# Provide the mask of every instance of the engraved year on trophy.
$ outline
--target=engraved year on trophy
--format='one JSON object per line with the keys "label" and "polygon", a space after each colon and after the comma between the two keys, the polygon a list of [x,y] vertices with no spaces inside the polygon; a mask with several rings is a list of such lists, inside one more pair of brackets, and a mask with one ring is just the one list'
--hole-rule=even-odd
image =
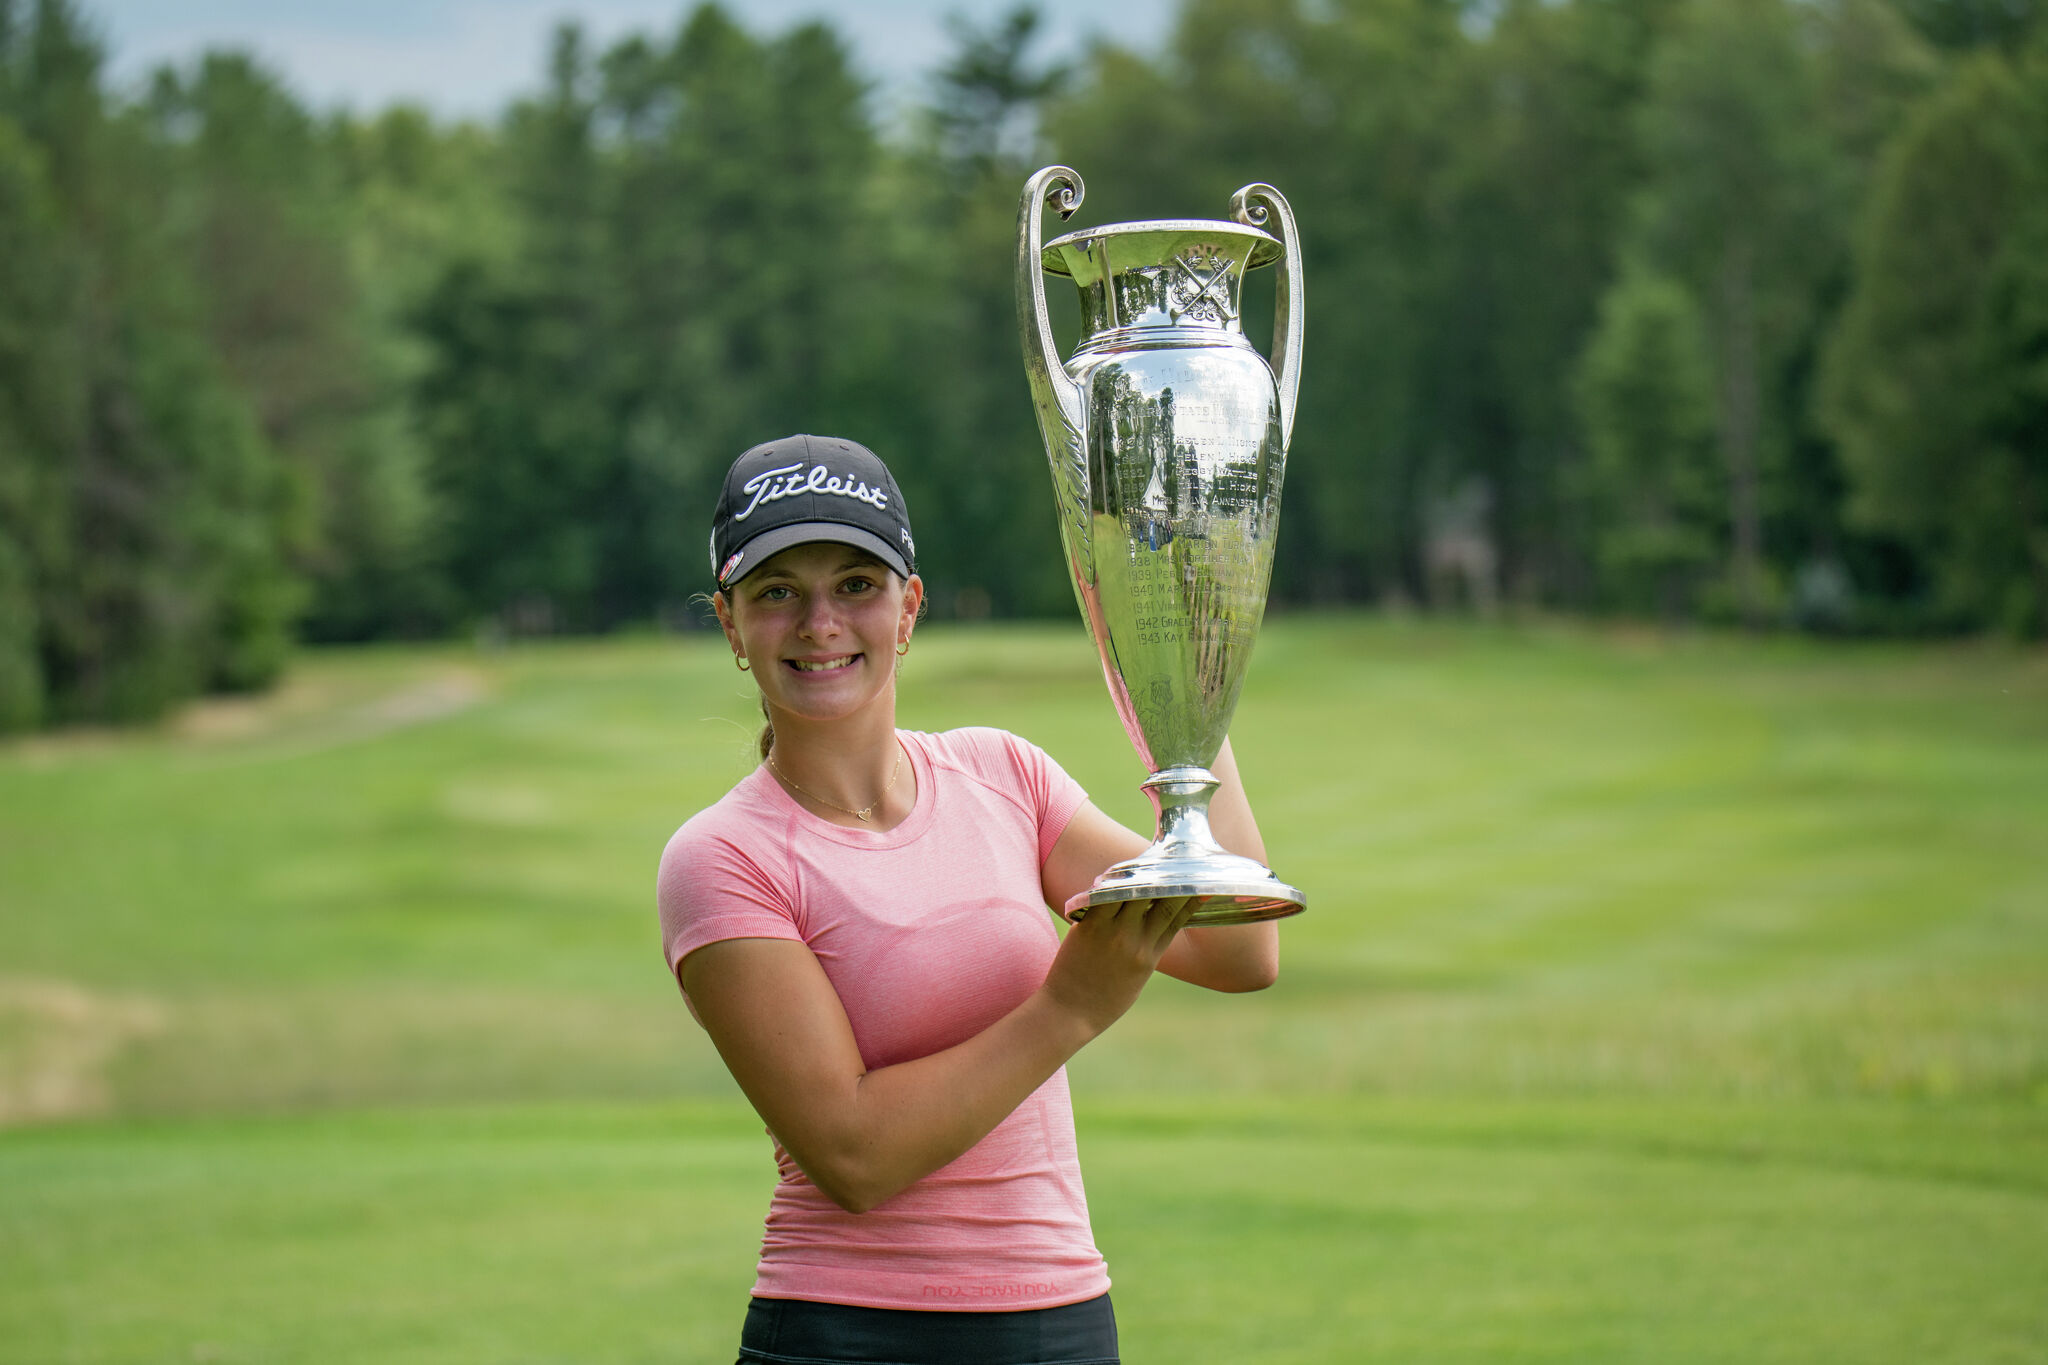
{"label": "engraved year on trophy", "polygon": [[[1070,920],[1094,906],[1155,897],[1204,896],[1193,924],[1245,923],[1301,912],[1306,898],[1257,861],[1224,851],[1211,832],[1206,808],[1218,783],[1210,768],[1227,733],[1262,618],[1273,560],[1282,482],[1298,387],[1302,326],[1301,258],[1292,211],[1271,185],[1249,184],[1232,198],[1233,221],[1169,220],[1116,223],[1041,242],[1041,214],[1048,206],[1067,219],[1086,193],[1076,171],[1058,165],[1035,172],[1024,188],[1019,214],[1016,286],[1025,368],[1051,468],[1063,544],[1077,595],[1119,717],[1151,776],[1142,785],[1157,811],[1157,837],[1144,853],[1112,867],[1064,907]],[[1238,304],[1246,271],[1282,262],[1271,367],[1243,335]],[[1059,361],[1046,308],[1044,273],[1070,277],[1080,289],[1082,338],[1066,362]]]}

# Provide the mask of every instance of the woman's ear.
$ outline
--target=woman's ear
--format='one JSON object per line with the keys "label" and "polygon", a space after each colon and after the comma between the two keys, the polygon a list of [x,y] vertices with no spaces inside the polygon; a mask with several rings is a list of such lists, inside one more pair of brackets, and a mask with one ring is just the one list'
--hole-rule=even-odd
{"label": "woman's ear", "polygon": [[921,577],[913,574],[907,579],[898,634],[899,645],[907,643],[920,615],[924,598],[924,591]]}
{"label": "woman's ear", "polygon": [[736,627],[733,622],[729,601],[725,592],[721,590],[711,595],[711,600],[715,614],[733,652],[737,655],[741,653],[742,647]]}

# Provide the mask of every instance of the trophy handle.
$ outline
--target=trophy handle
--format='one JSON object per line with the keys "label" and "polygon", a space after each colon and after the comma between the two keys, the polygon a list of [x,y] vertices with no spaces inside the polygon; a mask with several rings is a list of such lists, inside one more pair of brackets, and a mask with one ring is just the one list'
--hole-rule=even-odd
{"label": "trophy handle", "polygon": [[1084,439],[1083,395],[1058,358],[1047,308],[1042,259],[1042,210],[1052,207],[1065,221],[1082,205],[1086,190],[1079,174],[1070,168],[1057,165],[1039,169],[1027,182],[1020,199],[1015,287],[1026,373],[1047,454],[1060,513],[1062,537],[1068,551],[1078,600],[1084,583],[1093,582],[1092,538],[1089,520],[1089,478]]}
{"label": "trophy handle", "polygon": [[1028,379],[1043,414],[1048,399],[1070,427],[1078,431],[1082,422],[1080,390],[1059,362],[1048,313],[1043,279],[1041,206],[1056,210],[1064,222],[1082,205],[1086,190],[1077,171],[1058,165],[1040,169],[1029,178],[1020,201],[1016,282],[1017,306],[1023,326],[1023,349]]}
{"label": "trophy handle", "polygon": [[1279,280],[1271,361],[1276,379],[1284,444],[1290,443],[1298,393],[1303,332],[1302,262],[1298,232],[1290,207],[1278,190],[1268,184],[1255,183],[1239,189],[1231,199],[1231,212],[1237,222],[1271,231],[1280,239],[1283,249],[1283,271]]}

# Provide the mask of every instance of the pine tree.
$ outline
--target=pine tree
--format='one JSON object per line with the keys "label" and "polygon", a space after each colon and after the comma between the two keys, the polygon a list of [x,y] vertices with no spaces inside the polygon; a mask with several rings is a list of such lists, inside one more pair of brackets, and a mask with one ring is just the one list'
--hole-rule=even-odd
{"label": "pine tree", "polygon": [[[26,30],[8,26],[3,62],[14,128],[0,177],[21,211],[7,216],[30,261],[40,257],[48,271],[16,278],[28,344],[0,342],[0,390],[15,398],[5,424],[21,455],[6,471],[8,590],[15,679],[27,676],[19,643],[32,627],[46,718],[143,719],[204,688],[261,686],[281,668],[300,594],[282,555],[290,484],[209,353],[187,276],[163,232],[164,170],[133,122],[110,114],[100,84],[100,54],[65,0],[40,0]],[[35,703],[16,701],[6,709],[17,724],[35,714]],[[19,605],[23,580],[33,598],[33,624]],[[16,680],[9,690],[25,698],[32,690]]]}

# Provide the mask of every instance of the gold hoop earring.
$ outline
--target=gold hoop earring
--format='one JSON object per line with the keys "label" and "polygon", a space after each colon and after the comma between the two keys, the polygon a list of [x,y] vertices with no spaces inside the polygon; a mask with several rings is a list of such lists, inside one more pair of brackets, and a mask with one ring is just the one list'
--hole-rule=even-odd
{"label": "gold hoop earring", "polygon": [[735,654],[734,657],[736,666],[740,672],[751,672],[751,667],[743,655]]}
{"label": "gold hoop earring", "polygon": [[906,656],[910,647],[910,643],[907,638],[898,645],[896,653],[899,658]]}

